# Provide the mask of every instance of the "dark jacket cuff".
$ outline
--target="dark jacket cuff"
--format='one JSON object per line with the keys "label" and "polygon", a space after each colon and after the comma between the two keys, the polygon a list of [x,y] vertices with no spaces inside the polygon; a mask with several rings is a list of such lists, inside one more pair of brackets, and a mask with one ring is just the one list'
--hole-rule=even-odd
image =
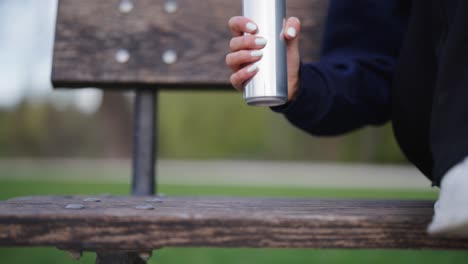
{"label": "dark jacket cuff", "polygon": [[284,105],[272,107],[271,108],[274,112],[281,113],[288,115],[295,115],[295,113],[303,111],[305,107],[310,109],[310,106],[317,105],[318,107],[320,100],[326,93],[326,85],[324,80],[321,74],[316,68],[314,64],[309,63],[305,63],[300,65],[300,81],[298,89],[295,98],[291,101]]}

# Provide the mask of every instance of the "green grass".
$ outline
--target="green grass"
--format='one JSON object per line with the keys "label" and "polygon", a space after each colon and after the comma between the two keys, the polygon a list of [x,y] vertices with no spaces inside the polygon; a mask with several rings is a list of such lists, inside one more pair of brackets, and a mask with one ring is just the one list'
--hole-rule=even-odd
{"label": "green grass", "polygon": [[[426,264],[455,263],[464,263],[468,258],[468,252],[428,251],[388,250],[338,250],[280,249],[236,249],[186,248],[182,249],[168,248],[152,252],[154,256],[149,263],[183,263],[200,264],[221,263],[225,264],[266,263],[270,264],[281,263],[357,263],[362,264],[369,263],[388,263],[409,264],[422,263]],[[343,190],[296,188],[270,188],[233,186],[229,187],[209,186],[184,186],[164,185],[159,188],[161,192],[171,195],[185,195],[189,196],[204,195],[253,196],[290,197],[322,197],[355,198],[413,199],[435,199],[437,193],[431,190],[426,191],[376,190]],[[107,193],[117,195],[123,195],[128,193],[129,188],[128,184],[98,183],[90,183],[63,181],[56,181],[0,180],[0,199],[5,199],[17,196],[52,194],[94,194]],[[72,261],[65,252],[49,248],[0,248],[0,263],[15,263],[19,264],[42,263],[47,264],[62,263],[94,263],[94,255],[87,252],[79,262]]]}
{"label": "green grass", "polygon": [[[437,192],[433,190],[397,190],[377,189],[373,190],[363,189],[335,189],[301,188],[261,187],[229,186],[192,186],[170,185],[163,185],[158,187],[158,191],[167,195],[186,196],[197,196],[201,195],[210,196],[236,196],[301,197],[345,198],[405,199],[437,199]],[[4,179],[0,181],[0,200],[6,199],[17,196],[25,196],[51,194],[53,195],[68,194],[102,194],[125,195],[129,193],[130,189],[129,185],[121,183],[113,183],[97,182],[89,183],[74,181],[65,181],[47,180],[43,181],[33,180],[6,180]]]}
{"label": "green grass", "polygon": [[[163,249],[158,251],[154,251],[150,263],[173,263],[208,264],[212,263],[233,264],[259,264],[263,263],[274,264],[288,264],[323,263],[330,264],[334,263],[379,264],[392,264],[396,263],[401,264],[413,264],[422,263],[426,264],[457,263],[465,263],[468,258],[468,253],[462,252],[441,252],[431,251],[377,250],[310,250],[302,249],[298,250],[252,249],[223,249],[201,248],[188,248],[186,249]],[[86,253],[80,261],[74,261],[69,258],[67,253],[55,249],[41,248],[36,248],[32,249],[0,249],[0,263],[6,263],[25,264],[38,263],[49,264],[84,263],[89,264],[94,263],[94,254]]]}

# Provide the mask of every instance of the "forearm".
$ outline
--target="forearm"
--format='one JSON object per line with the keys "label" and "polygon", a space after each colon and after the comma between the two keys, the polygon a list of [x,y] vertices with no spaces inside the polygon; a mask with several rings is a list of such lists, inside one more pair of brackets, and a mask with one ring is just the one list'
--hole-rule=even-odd
{"label": "forearm", "polygon": [[[366,125],[377,125],[385,123],[389,119],[390,99],[389,90],[390,76],[385,77],[378,73],[365,72],[357,63],[352,61],[336,63],[322,60],[319,64],[301,64],[300,83],[295,99],[287,105],[272,110],[283,113],[288,120],[296,126],[314,135],[336,135],[348,132]],[[355,85],[369,80],[378,88]]]}

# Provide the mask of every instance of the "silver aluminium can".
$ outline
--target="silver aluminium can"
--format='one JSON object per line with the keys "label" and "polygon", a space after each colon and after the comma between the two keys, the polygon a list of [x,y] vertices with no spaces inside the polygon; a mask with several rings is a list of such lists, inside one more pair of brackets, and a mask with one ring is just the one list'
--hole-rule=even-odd
{"label": "silver aluminium can", "polygon": [[283,29],[285,21],[286,11],[286,0],[243,0],[243,15],[256,23],[258,27],[258,31],[256,35],[267,39],[267,44],[263,50],[263,57],[257,64],[259,70],[255,76],[244,84],[244,99],[247,104],[257,106],[278,106],[286,103],[288,99],[287,84],[287,69],[286,44],[283,35]]}

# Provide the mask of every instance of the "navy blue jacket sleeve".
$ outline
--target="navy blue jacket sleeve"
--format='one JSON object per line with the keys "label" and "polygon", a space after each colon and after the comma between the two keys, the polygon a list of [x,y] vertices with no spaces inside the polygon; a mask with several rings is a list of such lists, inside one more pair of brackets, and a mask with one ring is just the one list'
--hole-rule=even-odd
{"label": "navy blue jacket sleeve", "polygon": [[381,125],[390,119],[390,88],[402,42],[408,21],[409,11],[408,0],[331,0],[323,38],[320,61],[316,63],[302,63],[300,70],[300,85],[295,99],[287,105],[273,108],[274,111],[282,112],[291,123],[304,130],[315,135],[335,135],[342,134],[367,125]]}

